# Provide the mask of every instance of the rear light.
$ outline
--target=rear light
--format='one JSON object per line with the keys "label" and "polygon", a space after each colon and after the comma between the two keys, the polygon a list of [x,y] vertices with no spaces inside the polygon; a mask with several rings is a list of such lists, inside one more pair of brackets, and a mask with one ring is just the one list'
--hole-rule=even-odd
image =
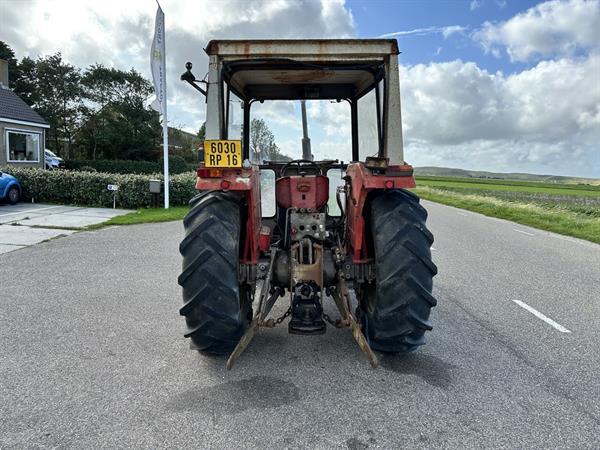
{"label": "rear light", "polygon": [[230,185],[230,182],[226,180],[221,181],[221,185],[220,183],[222,189],[229,189]]}
{"label": "rear light", "polygon": [[220,169],[204,168],[198,168],[197,171],[197,176],[201,178],[218,178],[222,176],[222,170]]}
{"label": "rear light", "polygon": [[265,252],[269,249],[270,243],[271,229],[267,226],[262,226],[260,230],[259,237],[259,249],[264,252]]}
{"label": "rear light", "polygon": [[388,180],[386,181],[385,182],[385,188],[390,189],[394,188],[394,181],[392,180]]}

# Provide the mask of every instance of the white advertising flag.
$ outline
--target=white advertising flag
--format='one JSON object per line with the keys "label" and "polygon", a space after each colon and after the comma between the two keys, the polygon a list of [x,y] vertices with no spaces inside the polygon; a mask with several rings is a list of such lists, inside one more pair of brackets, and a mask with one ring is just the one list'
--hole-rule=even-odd
{"label": "white advertising flag", "polygon": [[159,4],[156,16],[154,37],[151,48],[151,68],[156,95],[156,99],[152,103],[151,107],[162,115],[163,137],[163,152],[164,194],[164,207],[169,209],[169,169],[168,146],[167,97],[166,81],[165,22],[163,12]]}
{"label": "white advertising flag", "polygon": [[164,22],[164,14],[159,5],[156,15],[155,24],[155,30],[154,37],[151,48],[151,68],[156,98],[151,104],[152,108],[161,114],[164,114],[166,101],[165,96],[165,45]]}

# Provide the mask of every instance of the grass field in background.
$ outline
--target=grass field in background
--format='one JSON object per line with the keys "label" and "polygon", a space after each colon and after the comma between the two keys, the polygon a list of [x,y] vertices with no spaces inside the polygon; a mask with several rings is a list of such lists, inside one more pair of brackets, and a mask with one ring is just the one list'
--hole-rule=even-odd
{"label": "grass field in background", "polygon": [[417,186],[416,193],[425,199],[481,213],[486,215],[505,219],[542,229],[588,240],[600,244],[600,186],[580,184],[546,183],[522,181],[458,178],[450,177],[417,177]]}
{"label": "grass field in background", "polygon": [[600,186],[583,184],[551,183],[547,183],[531,181],[519,181],[495,179],[475,179],[452,177],[437,177],[417,176],[418,184],[433,187],[474,189],[496,191],[528,192],[535,193],[542,193],[552,195],[569,195],[589,197],[600,197]]}
{"label": "grass field in background", "polygon": [[[427,177],[419,176],[417,180],[416,193],[425,199],[542,229],[595,242],[600,244],[600,186],[580,184],[552,183],[488,179],[475,179],[451,177]],[[124,225],[182,220],[188,211],[188,207],[174,207],[167,210],[160,208],[153,209],[143,208],[126,215],[115,217],[100,226]]]}

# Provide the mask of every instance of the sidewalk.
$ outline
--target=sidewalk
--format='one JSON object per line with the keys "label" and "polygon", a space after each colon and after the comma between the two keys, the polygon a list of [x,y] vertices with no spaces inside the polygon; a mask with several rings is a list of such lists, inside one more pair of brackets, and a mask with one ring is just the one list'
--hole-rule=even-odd
{"label": "sidewalk", "polygon": [[126,214],[132,211],[119,209],[78,207],[56,205],[20,203],[16,205],[0,205],[0,254],[12,251],[50,239],[71,234],[88,226],[104,222],[113,217]]}

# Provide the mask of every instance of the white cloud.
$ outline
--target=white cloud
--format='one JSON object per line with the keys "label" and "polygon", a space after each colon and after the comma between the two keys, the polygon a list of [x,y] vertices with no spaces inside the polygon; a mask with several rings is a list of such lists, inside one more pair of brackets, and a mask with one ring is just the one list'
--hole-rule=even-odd
{"label": "white cloud", "polygon": [[438,27],[433,27],[420,28],[409,30],[393,32],[384,34],[379,37],[383,38],[405,36],[409,36],[413,35],[417,36],[421,36],[433,34],[442,34],[444,38],[448,38],[450,36],[454,34],[460,34],[465,32],[468,28],[463,26],[457,25],[450,25],[452,26]]}
{"label": "white cloud", "polygon": [[470,3],[470,10],[473,11],[481,7],[481,3],[482,4],[480,0],[472,0]]}
{"label": "white cloud", "polygon": [[[341,38],[354,36],[354,24],[351,12],[347,9],[343,0],[306,0],[293,2],[282,0],[196,0],[192,2],[182,2],[175,0],[164,0],[160,2],[165,13],[166,25],[168,95],[169,99],[169,122],[177,125],[181,124],[191,131],[197,130],[205,115],[205,100],[190,87],[178,79],[187,60],[193,63],[195,76],[202,78],[207,69],[208,61],[203,49],[210,39],[308,38]],[[122,69],[134,68],[150,79],[149,58],[156,8],[155,2],[144,0],[122,0],[86,1],[56,0],[52,2],[38,0],[0,1],[0,39],[8,43],[15,51],[18,58],[52,54],[60,51],[65,59],[76,66],[84,67],[97,62]]]}
{"label": "white cloud", "polygon": [[535,58],[573,55],[578,50],[591,48],[598,45],[600,41],[600,2],[596,0],[552,0],[535,6],[519,14],[504,22],[496,23],[485,22],[482,28],[473,33],[474,39],[480,43],[486,51],[499,55],[499,47],[505,47],[508,54],[513,61],[525,61]]}
{"label": "white cloud", "polygon": [[434,63],[401,68],[404,131],[407,160],[417,165],[450,165],[477,168],[495,168],[499,170],[528,170],[600,176],[600,84],[598,80],[600,54],[595,53],[586,57],[541,62],[531,69],[507,76],[500,73],[490,73],[471,62],[454,61],[445,63]]}
{"label": "white cloud", "polygon": [[298,113],[295,108],[297,102],[285,100],[281,100],[279,101],[268,101],[264,103],[255,103],[252,107],[251,111],[252,117],[262,119],[263,119],[271,129],[274,125],[284,127],[289,130],[290,129],[300,130],[302,126]]}

